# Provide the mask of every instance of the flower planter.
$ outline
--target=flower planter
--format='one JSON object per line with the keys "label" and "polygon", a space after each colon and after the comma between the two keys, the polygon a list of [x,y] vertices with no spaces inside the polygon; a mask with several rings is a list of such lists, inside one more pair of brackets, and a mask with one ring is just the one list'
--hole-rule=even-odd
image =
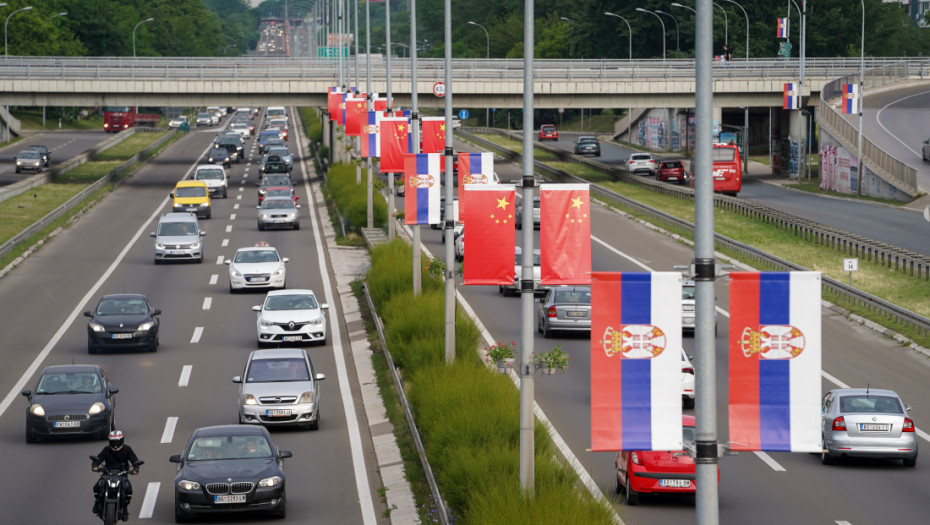
{"label": "flower planter", "polygon": [[504,374],[508,373],[514,366],[515,358],[506,358],[496,362],[498,372]]}
{"label": "flower planter", "polygon": [[544,367],[542,368],[544,376],[545,375],[555,375],[559,373],[559,368],[555,367]]}

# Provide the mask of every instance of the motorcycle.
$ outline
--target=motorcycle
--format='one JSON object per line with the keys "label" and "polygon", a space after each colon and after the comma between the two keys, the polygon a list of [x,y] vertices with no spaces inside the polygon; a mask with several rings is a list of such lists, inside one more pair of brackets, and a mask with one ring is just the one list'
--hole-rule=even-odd
{"label": "motorcycle", "polygon": [[[97,496],[99,511],[97,515],[101,518],[105,525],[116,525],[122,510],[122,504],[124,497],[125,484],[130,473],[137,474],[139,468],[145,461],[140,461],[130,469],[126,469],[117,471],[108,469],[104,463],[92,469],[101,472],[102,488]],[[96,456],[90,456],[91,461],[97,464],[100,460]]]}

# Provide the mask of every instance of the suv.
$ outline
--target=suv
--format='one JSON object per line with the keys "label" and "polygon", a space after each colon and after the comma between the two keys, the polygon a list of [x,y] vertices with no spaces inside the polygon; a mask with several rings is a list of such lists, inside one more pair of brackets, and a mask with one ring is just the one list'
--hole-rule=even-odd
{"label": "suv", "polygon": [[43,145],[31,145],[26,149],[39,152],[42,158],[43,163],[43,167],[49,167],[49,161],[50,155],[47,147]]}
{"label": "suv", "polygon": [[220,196],[225,199],[228,195],[228,179],[226,174],[226,170],[215,165],[199,165],[195,170],[193,180],[198,181],[202,181],[206,184],[211,197]]}
{"label": "suv", "polygon": [[156,240],[154,246],[155,252],[154,257],[155,265],[167,260],[194,260],[199,263],[203,263],[203,251],[201,237],[206,235],[206,232],[200,230],[197,216],[192,213],[165,213],[159,220],[156,231],[149,234]]}
{"label": "suv", "polygon": [[172,211],[177,212],[189,212],[194,213],[199,217],[207,219],[211,218],[211,205],[208,188],[205,182],[201,180],[182,180],[177,183],[175,189],[168,195],[172,197]]}
{"label": "suv", "polygon": [[581,155],[592,154],[597,157],[601,157],[601,150],[599,140],[594,136],[580,136],[576,141],[574,147],[574,154]]}
{"label": "suv", "polygon": [[648,153],[631,153],[627,162],[627,172],[635,174],[645,173],[654,176],[656,175],[657,168],[655,159]]}
{"label": "suv", "polygon": [[679,160],[667,160],[660,163],[658,178],[659,181],[668,182],[674,181],[682,185],[686,180],[683,163]]}

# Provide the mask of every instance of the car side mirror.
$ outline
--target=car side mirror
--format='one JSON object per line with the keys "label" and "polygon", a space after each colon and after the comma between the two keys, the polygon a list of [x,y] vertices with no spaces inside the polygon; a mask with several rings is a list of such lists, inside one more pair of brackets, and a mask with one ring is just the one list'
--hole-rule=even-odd
{"label": "car side mirror", "polygon": [[296,208],[300,208],[303,207],[299,204],[296,204],[295,206]]}
{"label": "car side mirror", "polygon": [[108,389],[108,393],[111,395],[116,394],[120,391],[119,388],[110,386]]}
{"label": "car side mirror", "polygon": [[255,208],[257,209],[261,209],[261,206],[260,205],[256,205]]}
{"label": "car side mirror", "polygon": [[322,303],[321,305],[321,309],[326,310],[330,309],[328,303]]}
{"label": "car side mirror", "polygon": [[92,319],[93,315],[92,312],[88,311],[86,311],[82,314],[86,317],[91,317]]}
{"label": "car side mirror", "polygon": [[253,311],[260,312],[261,310],[261,306],[259,305],[254,305],[252,308]]}
{"label": "car side mirror", "polygon": [[227,265],[231,265],[231,262],[233,262],[229,259],[225,259],[224,262]]}
{"label": "car side mirror", "polygon": [[326,378],[325,374],[321,373],[317,373],[315,376],[315,380],[325,380]]}
{"label": "car side mirror", "polygon": [[176,463],[181,463],[181,458],[179,454],[177,454],[170,456],[169,461],[169,462]]}
{"label": "car side mirror", "polygon": [[150,232],[150,237],[156,237],[156,233],[154,232]]}
{"label": "car side mirror", "polygon": [[286,258],[282,258],[282,261],[285,263],[289,262],[289,258],[285,257]]}
{"label": "car side mirror", "polygon": [[27,389],[21,391],[21,395],[28,398],[29,397],[31,396],[31,390]]}
{"label": "car side mirror", "polygon": [[[909,412],[912,409],[911,405],[907,404],[904,404],[905,411]],[[26,392],[28,392],[27,390]]]}
{"label": "car side mirror", "polygon": [[693,354],[687,354],[687,355],[689,359],[689,360],[693,361],[694,357]]}
{"label": "car side mirror", "polygon": [[281,450],[279,453],[279,458],[281,459],[285,459],[293,457],[293,455],[291,451],[285,450]]}
{"label": "car side mirror", "polygon": [[174,193],[172,192],[170,192],[169,194],[170,195],[168,196],[173,198],[174,197]]}
{"label": "car side mirror", "polygon": [[159,309],[154,309],[152,313],[152,315],[157,316],[157,315],[161,315],[162,311]]}
{"label": "car side mirror", "polygon": [[240,384],[242,383],[242,379],[241,376],[235,376],[232,378],[232,382],[235,383]]}
{"label": "car side mirror", "polygon": [[201,237],[206,236],[207,232],[203,231],[199,231],[199,234]]}

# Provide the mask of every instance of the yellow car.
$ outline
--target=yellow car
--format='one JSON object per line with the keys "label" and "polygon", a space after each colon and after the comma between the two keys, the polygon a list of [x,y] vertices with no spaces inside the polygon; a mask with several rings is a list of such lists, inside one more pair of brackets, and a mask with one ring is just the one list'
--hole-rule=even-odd
{"label": "yellow car", "polygon": [[200,218],[209,219],[211,216],[211,205],[208,188],[205,182],[197,180],[185,180],[177,183],[173,192],[169,194],[173,199],[172,204],[172,211],[177,212],[191,212],[196,214]]}

